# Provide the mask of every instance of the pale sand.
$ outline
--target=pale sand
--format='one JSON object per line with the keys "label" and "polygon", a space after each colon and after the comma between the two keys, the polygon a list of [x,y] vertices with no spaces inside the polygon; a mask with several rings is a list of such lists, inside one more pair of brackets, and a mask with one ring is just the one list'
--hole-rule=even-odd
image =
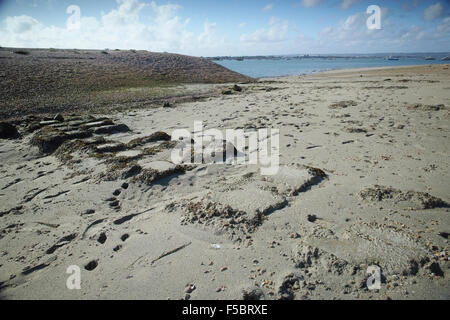
{"label": "pale sand", "polygon": [[[254,297],[269,299],[450,299],[449,251],[450,209],[445,207],[450,201],[450,65],[389,69],[337,71],[308,76],[265,79],[257,83],[242,85],[244,91],[166,108],[140,110],[108,115],[117,123],[125,123],[132,131],[105,136],[113,151],[129,158],[129,163],[115,172],[103,161],[110,159],[78,150],[63,162],[54,156],[40,156],[36,147],[29,144],[33,134],[25,134],[21,140],[0,140],[0,266],[1,298],[13,299],[186,299],[186,287],[193,284],[189,299],[243,299],[243,290],[251,291]],[[194,120],[203,120],[205,127],[222,129],[272,127],[280,129],[281,167],[277,176],[264,178],[256,166],[199,165],[183,173],[170,163],[170,150],[153,141],[127,147],[119,144],[160,131],[170,133],[177,128],[193,129]],[[369,264],[382,267],[383,281],[380,291],[370,291],[365,286]],[[81,290],[68,290],[66,268],[71,265],[81,266]],[[165,173],[167,177],[154,180],[144,175],[155,171],[135,172],[129,168],[135,165]],[[91,272],[83,268],[95,259],[97,265]],[[322,180],[320,170],[309,170],[305,166],[322,169],[328,177]],[[123,180],[116,172],[134,176]],[[120,187],[125,180],[130,184],[126,190]],[[199,217],[204,212],[213,212],[213,216]],[[266,215],[260,222],[258,211]],[[82,214],[93,208],[96,213]],[[116,189],[122,190],[111,200]]]}

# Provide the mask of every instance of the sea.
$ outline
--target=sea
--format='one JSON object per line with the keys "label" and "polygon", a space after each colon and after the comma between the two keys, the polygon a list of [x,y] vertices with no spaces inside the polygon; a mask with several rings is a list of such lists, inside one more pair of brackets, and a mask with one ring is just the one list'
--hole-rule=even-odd
{"label": "sea", "polygon": [[[416,55],[412,54],[404,55],[393,55],[387,56],[383,55],[375,56],[277,56],[247,57],[220,57],[208,58],[213,61],[229,69],[254,78],[258,78],[273,77],[295,75],[303,75],[332,70],[359,68],[378,67],[388,67],[418,65],[441,64],[449,64],[450,61],[441,61],[442,58],[450,55],[449,53],[443,53],[439,54],[433,53]],[[435,60],[426,60],[425,57],[430,57]]]}

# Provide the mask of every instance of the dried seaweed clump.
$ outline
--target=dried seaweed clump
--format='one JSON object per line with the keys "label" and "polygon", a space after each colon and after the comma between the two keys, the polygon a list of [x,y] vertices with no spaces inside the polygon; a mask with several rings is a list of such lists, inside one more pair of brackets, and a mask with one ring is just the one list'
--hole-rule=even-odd
{"label": "dried seaweed clump", "polygon": [[178,165],[173,168],[167,170],[161,171],[160,171],[153,169],[143,169],[140,173],[140,174],[134,177],[132,181],[132,182],[139,183],[146,185],[151,185],[157,181],[170,176],[177,174],[181,174],[185,173],[188,168],[182,165]]}
{"label": "dried seaweed clump", "polygon": [[424,192],[409,191],[405,192],[391,187],[382,186],[378,185],[374,185],[373,187],[365,188],[359,192],[359,196],[364,200],[375,201],[381,201],[390,200],[396,203],[403,202],[410,202],[411,204],[416,206],[416,209],[422,209],[445,208],[450,207],[450,204],[441,199]]}
{"label": "dried seaweed clump", "polygon": [[69,161],[73,158],[72,154],[78,152],[85,152],[91,154],[95,152],[96,146],[100,144],[105,143],[105,138],[101,137],[92,141],[80,140],[78,139],[64,142],[55,152],[54,154],[60,161],[65,162]]}
{"label": "dried seaweed clump", "polygon": [[130,141],[127,145],[129,148],[133,148],[144,145],[148,143],[160,141],[169,141],[171,140],[171,136],[164,132],[160,131],[154,133],[149,136],[134,139]]}
{"label": "dried seaweed clump", "polygon": [[186,207],[186,213],[183,219],[182,224],[186,225],[188,223],[196,223],[206,225],[212,225],[220,228],[221,229],[234,229],[242,231],[245,233],[253,233],[262,224],[265,217],[262,213],[258,212],[251,216],[249,216],[246,212],[235,209],[228,205],[223,205],[219,203],[199,201],[200,202],[189,202]]}
{"label": "dried seaweed clump", "polygon": [[357,106],[357,103],[355,101],[349,100],[347,101],[341,101],[333,104],[328,108],[333,109],[339,109],[346,108],[350,106]]}
{"label": "dried seaweed clump", "polygon": [[88,138],[92,136],[92,132],[88,130],[79,130],[68,132],[64,132],[58,129],[51,127],[44,127],[36,133],[33,137],[30,142],[33,145],[38,147],[40,152],[44,154],[51,154],[57,150],[64,142],[70,140]]}

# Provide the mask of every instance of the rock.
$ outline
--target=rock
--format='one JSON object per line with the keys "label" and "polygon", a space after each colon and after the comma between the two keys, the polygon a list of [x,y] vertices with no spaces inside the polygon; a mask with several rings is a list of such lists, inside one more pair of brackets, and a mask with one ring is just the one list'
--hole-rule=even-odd
{"label": "rock", "polygon": [[61,114],[57,114],[54,118],[54,120],[61,122],[64,122],[64,118]]}
{"label": "rock", "polygon": [[313,223],[317,220],[317,216],[315,215],[308,215],[307,218],[308,221],[312,223]]}
{"label": "rock", "polygon": [[448,239],[448,238],[450,234],[447,232],[439,232],[438,235],[446,239]]}
{"label": "rock", "polygon": [[189,294],[193,292],[196,288],[197,287],[193,284],[191,284],[187,286],[185,290],[186,291],[184,292]]}
{"label": "rock", "polygon": [[444,273],[440,267],[439,263],[435,262],[432,262],[428,267],[428,268],[430,271],[432,273],[437,276],[442,277],[444,277]]}
{"label": "rock", "polygon": [[84,215],[88,215],[96,213],[95,212],[95,210],[93,209],[89,209],[85,211],[81,214]]}
{"label": "rock", "polygon": [[98,261],[97,260],[93,260],[91,261],[84,266],[84,267],[87,271],[91,271],[95,269],[98,265]]}
{"label": "rock", "polygon": [[100,237],[96,240],[100,243],[103,244],[106,242],[107,238],[106,234],[103,231],[99,236]]}
{"label": "rock", "polygon": [[164,101],[163,108],[172,108],[172,106],[169,102],[165,102]]}
{"label": "rock", "polygon": [[301,237],[298,233],[294,232],[296,233],[292,233],[288,236],[290,236],[290,238],[295,239],[297,239]]}
{"label": "rock", "polygon": [[0,139],[9,139],[18,138],[19,136],[19,134],[16,128],[16,127],[9,123],[5,122],[0,122]]}
{"label": "rock", "polygon": [[108,125],[99,127],[94,129],[94,133],[97,134],[107,134],[122,133],[131,131],[129,128],[129,127],[124,124],[115,124],[111,125]]}
{"label": "rock", "polygon": [[232,90],[239,92],[243,91],[241,90],[243,89],[239,86],[235,84],[234,86],[233,84]]}
{"label": "rock", "polygon": [[125,182],[125,184],[124,182],[121,186],[121,188],[126,190],[127,188],[128,190],[129,184]]}
{"label": "rock", "polygon": [[263,291],[259,288],[255,286],[247,289],[242,290],[242,296],[243,300],[253,301],[260,300],[264,300],[265,296]]}
{"label": "rock", "polygon": [[118,207],[120,203],[119,200],[116,200],[109,203],[110,207],[114,208]]}

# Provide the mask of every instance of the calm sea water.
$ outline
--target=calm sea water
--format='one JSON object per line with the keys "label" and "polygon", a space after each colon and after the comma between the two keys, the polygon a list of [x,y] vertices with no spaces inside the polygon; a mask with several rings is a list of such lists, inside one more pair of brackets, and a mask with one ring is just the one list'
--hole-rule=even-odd
{"label": "calm sea water", "polygon": [[423,58],[401,58],[397,61],[386,60],[383,58],[337,58],[333,59],[325,58],[312,58],[304,59],[298,58],[290,59],[274,60],[262,59],[258,60],[254,59],[246,59],[242,61],[234,60],[213,61],[229,69],[251,77],[259,78],[264,77],[271,77],[291,75],[311,74],[316,72],[341,69],[374,67],[420,65],[439,64],[450,63],[449,61],[433,60],[426,60]]}

